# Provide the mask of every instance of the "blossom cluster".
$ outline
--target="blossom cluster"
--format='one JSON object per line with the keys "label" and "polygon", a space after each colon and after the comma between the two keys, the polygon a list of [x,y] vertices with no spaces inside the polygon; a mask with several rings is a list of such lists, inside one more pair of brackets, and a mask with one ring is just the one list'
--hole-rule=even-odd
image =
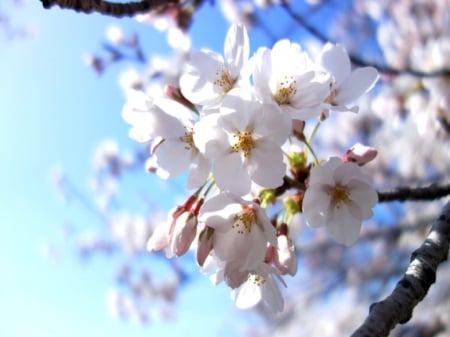
{"label": "blossom cluster", "polygon": [[[319,124],[324,122],[331,111],[359,111],[354,102],[374,85],[378,77],[376,69],[369,67],[353,69],[346,50],[340,45],[326,44],[314,59],[297,43],[281,39],[271,48],[261,47],[250,57],[249,37],[244,26],[232,25],[226,36],[223,55],[207,49],[191,52],[189,60],[179,80],[179,87],[167,87],[165,97],[150,97],[141,91],[130,95],[122,113],[124,120],[131,125],[130,137],[139,142],[149,144],[151,155],[146,165],[148,170],[166,180],[187,171],[187,188],[194,191],[186,201],[172,210],[167,220],[156,228],[147,245],[148,250],[165,250],[167,256],[182,255],[194,248],[197,262],[205,273],[210,273],[213,283],[225,282],[232,290],[232,297],[239,308],[249,308],[263,301],[275,312],[282,311],[284,302],[278,284],[285,284],[281,275],[297,273],[297,257],[289,229],[290,222],[296,213],[302,213],[310,227],[327,226],[331,234],[338,242],[349,245],[357,239],[362,221],[371,217],[377,194],[361,167],[375,157],[376,150],[358,144],[342,155],[320,160],[311,145]],[[305,122],[316,119],[314,131],[307,137],[304,131]],[[281,211],[273,212],[270,206],[280,202],[284,205]]]}

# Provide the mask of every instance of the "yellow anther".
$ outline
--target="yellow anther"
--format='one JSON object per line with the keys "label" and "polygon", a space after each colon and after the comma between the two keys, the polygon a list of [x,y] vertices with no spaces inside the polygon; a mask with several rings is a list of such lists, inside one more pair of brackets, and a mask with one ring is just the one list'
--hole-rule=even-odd
{"label": "yellow anther", "polygon": [[252,136],[252,133],[248,131],[244,131],[244,132],[237,131],[233,136],[237,139],[234,145],[232,145],[232,151],[235,152],[242,152],[245,158],[249,157],[252,149],[255,148],[255,141]]}

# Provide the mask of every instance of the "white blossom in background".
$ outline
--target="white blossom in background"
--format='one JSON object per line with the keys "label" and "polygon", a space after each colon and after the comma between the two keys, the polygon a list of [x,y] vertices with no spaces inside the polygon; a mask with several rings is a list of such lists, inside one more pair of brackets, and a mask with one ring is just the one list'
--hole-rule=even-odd
{"label": "white blossom in background", "polygon": [[111,25],[107,27],[106,35],[109,42],[110,42],[114,45],[120,45],[124,40],[124,35],[123,31],[121,27],[116,25]]}
{"label": "white blossom in background", "polygon": [[153,101],[143,94],[137,94],[134,100],[130,100],[124,107],[122,115],[126,122],[132,125],[130,136],[134,139],[141,142],[147,142],[154,141],[152,149],[152,156],[146,166],[164,179],[170,178],[179,174],[188,169],[190,170],[187,185],[189,189],[198,187],[207,179],[209,172],[209,160],[201,154],[195,145],[193,139],[195,121],[192,118],[191,111],[182,105],[172,100],[161,98]]}
{"label": "white blossom in background", "polygon": [[253,78],[255,89],[260,95],[263,100],[274,102],[280,106],[282,110],[290,114],[291,118],[303,120],[318,116],[327,106],[323,103],[330,93],[330,85],[329,78],[324,72],[320,73],[311,60],[306,52],[302,50],[301,46],[288,40],[281,40],[276,43],[272,49],[262,47],[258,49],[255,55],[252,59],[253,65]]}
{"label": "white blossom in background", "polygon": [[377,192],[371,186],[370,178],[362,172],[361,168],[357,165],[353,163],[346,163],[336,157],[331,157],[328,161],[318,166],[312,168],[309,179],[309,185],[305,193],[303,201],[303,212],[309,225],[313,227],[327,226],[330,233],[337,242],[349,245],[353,244],[357,239],[359,235],[362,221],[369,218],[373,215],[372,209],[378,200]]}
{"label": "white blossom in background", "polygon": [[205,156],[214,160],[212,172],[218,187],[222,190],[241,195],[247,194],[250,190],[252,182],[264,187],[275,188],[281,185],[285,169],[281,147],[287,139],[291,129],[291,122],[289,116],[285,114],[273,103],[262,103],[250,92],[239,89],[234,89],[224,98],[219,114],[212,114],[203,118],[196,126],[194,136],[194,141],[196,145]]}
{"label": "white blossom in background", "polygon": [[227,34],[224,47],[224,56],[217,53],[206,49],[192,53],[185,70],[180,79],[180,85],[183,95],[193,103],[208,106],[216,106],[229,91],[247,80],[249,75],[245,73],[249,54],[249,42],[246,28],[240,25],[232,25]]}
{"label": "white blossom in background", "polygon": [[349,56],[344,46],[327,43],[323,48],[317,59],[317,64],[331,75],[331,91],[325,102],[330,104],[330,110],[341,111],[348,111],[357,112],[359,107],[353,105],[356,100],[372,88],[378,78],[378,71],[373,67],[363,67],[352,70]]}

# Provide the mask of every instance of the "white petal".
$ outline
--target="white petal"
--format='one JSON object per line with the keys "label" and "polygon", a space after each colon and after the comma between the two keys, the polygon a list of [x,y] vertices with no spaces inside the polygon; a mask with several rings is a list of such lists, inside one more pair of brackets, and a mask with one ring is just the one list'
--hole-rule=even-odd
{"label": "white petal", "polygon": [[272,103],[266,103],[262,104],[260,113],[261,117],[257,118],[254,124],[254,134],[258,136],[258,135],[271,140],[272,141],[281,146],[287,139],[292,129],[292,121],[291,117],[287,114],[281,112],[280,108],[276,105]]}
{"label": "white petal", "polygon": [[232,291],[232,297],[235,302],[236,307],[242,309],[247,309],[255,306],[260,302],[262,298],[260,286],[257,285],[250,281],[246,281],[238,288]]}
{"label": "white petal", "polygon": [[337,95],[334,97],[333,102],[342,105],[346,105],[352,103],[369,90],[370,90],[377,80],[378,78],[378,73],[376,69],[372,67],[362,67],[364,68],[359,68],[353,71],[343,82],[338,85],[337,91]]}
{"label": "white petal", "polygon": [[272,92],[270,89],[269,85],[272,74],[272,66],[270,50],[264,47],[260,47],[252,58],[253,70],[252,76],[255,88],[259,93],[263,99],[272,96]]}
{"label": "white petal", "polygon": [[247,165],[250,176],[254,182],[264,187],[271,188],[275,188],[279,186],[283,183],[283,177],[286,172],[286,166],[283,160],[283,155],[280,147],[268,140],[264,139],[257,140],[257,146],[252,151],[250,156],[247,161]]}
{"label": "white petal", "polygon": [[333,75],[335,79],[338,84],[345,80],[350,73],[351,69],[350,59],[346,50],[343,46],[339,45],[332,45],[331,43],[327,43],[324,47],[318,59],[319,64]]}
{"label": "white petal", "polygon": [[156,161],[157,165],[169,173],[171,177],[178,175],[189,167],[191,159],[191,150],[185,149],[186,143],[180,141],[176,139],[167,139],[159,145],[155,152]]}
{"label": "white petal", "polygon": [[220,158],[216,159],[214,163],[213,174],[218,187],[223,191],[228,191],[237,195],[242,195],[246,194],[250,191],[251,181],[248,173],[242,162],[240,153],[230,153]]}
{"label": "white petal", "polygon": [[200,121],[195,124],[194,129],[194,133],[193,137],[195,145],[199,150],[202,153],[209,158],[215,158],[224,155],[230,149],[230,145],[228,141],[228,136],[218,124],[218,120],[220,116],[218,113],[211,113],[211,114],[204,116]]}
{"label": "white petal", "polygon": [[225,40],[224,50],[225,62],[233,78],[237,78],[249,56],[249,40],[247,32],[245,26],[235,24],[230,27]]}
{"label": "white petal", "polygon": [[187,188],[192,189],[200,187],[207,179],[210,172],[210,161],[206,157],[199,153],[198,153],[192,163],[190,167],[190,172],[187,181]]}
{"label": "white petal", "polygon": [[361,220],[354,217],[346,206],[341,204],[339,208],[335,207],[332,212],[329,212],[327,217],[328,227],[329,230],[334,239],[338,242],[344,244],[348,246],[354,243],[358,239],[360,232],[361,224]]}
{"label": "white petal", "polygon": [[326,225],[326,214],[328,211],[330,200],[329,196],[324,192],[324,186],[319,184],[315,184],[310,186],[306,191],[302,203],[302,209],[307,221],[309,226],[314,227],[320,227]]}

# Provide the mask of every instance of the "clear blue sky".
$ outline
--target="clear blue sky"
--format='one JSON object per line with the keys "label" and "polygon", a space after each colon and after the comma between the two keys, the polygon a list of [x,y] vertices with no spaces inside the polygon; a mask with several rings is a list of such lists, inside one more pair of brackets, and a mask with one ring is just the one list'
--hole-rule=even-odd
{"label": "clear blue sky", "polygon": [[[49,178],[51,167],[56,164],[63,166],[73,181],[86,191],[93,147],[102,139],[114,137],[124,148],[136,146],[127,136],[128,128],[119,115],[125,99],[118,85],[118,73],[121,68],[117,67],[99,79],[82,63],[82,55],[87,52],[97,52],[105,38],[105,27],[112,23],[123,25],[126,32],[139,31],[147,52],[167,50],[164,36],[130,19],[118,20],[98,15],[86,15],[57,9],[43,10],[39,1],[34,0],[12,14],[18,15],[16,22],[32,22],[40,28],[38,39],[28,39],[9,42],[0,37],[0,159],[0,266],[1,270],[0,287],[0,337],[68,337],[91,336],[101,337],[136,336],[193,336],[206,335],[213,336],[230,336],[230,325],[226,325],[226,316],[233,312],[228,289],[211,286],[207,277],[201,277],[189,286],[193,289],[182,296],[176,323],[143,327],[133,323],[113,320],[106,310],[105,295],[112,282],[115,264],[105,258],[96,259],[85,267],[68,248],[64,260],[56,264],[39,254],[39,245],[46,241],[57,241],[61,222],[72,219],[87,226],[95,224],[96,220],[89,214],[78,208],[67,210],[56,195]],[[198,47],[206,46],[221,52],[227,27],[220,15],[207,4],[199,15],[193,27],[194,44]],[[262,40],[263,34],[256,31],[251,42],[254,49],[259,42],[270,46],[269,40]],[[144,187],[153,188],[149,181],[143,180]],[[207,29],[214,25],[214,35]]]}

